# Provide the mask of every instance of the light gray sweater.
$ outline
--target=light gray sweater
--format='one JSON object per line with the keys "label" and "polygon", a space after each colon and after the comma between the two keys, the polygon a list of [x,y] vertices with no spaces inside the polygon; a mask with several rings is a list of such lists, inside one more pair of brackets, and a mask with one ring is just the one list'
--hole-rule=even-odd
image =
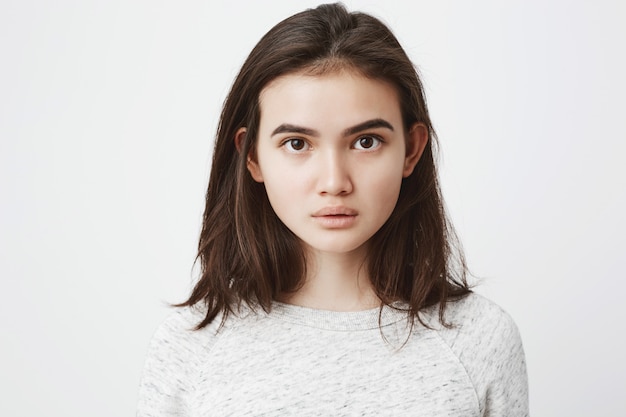
{"label": "light gray sweater", "polygon": [[527,375],[522,345],[516,325],[504,311],[482,296],[471,294],[460,301],[448,303],[445,319],[454,326],[448,329],[439,324],[437,307],[426,309],[422,318],[434,328],[429,329],[417,323],[408,337],[406,314],[386,307],[379,318],[379,309],[356,312],[331,312],[275,303],[270,313],[245,311],[228,319],[224,327],[217,333],[220,317],[202,331],[189,330],[203,318],[202,312],[187,308],[178,310],[159,327],[150,345],[140,389],[137,416],[367,416],[402,415],[432,417],[445,416],[471,417],[476,416],[515,417],[528,415]]}

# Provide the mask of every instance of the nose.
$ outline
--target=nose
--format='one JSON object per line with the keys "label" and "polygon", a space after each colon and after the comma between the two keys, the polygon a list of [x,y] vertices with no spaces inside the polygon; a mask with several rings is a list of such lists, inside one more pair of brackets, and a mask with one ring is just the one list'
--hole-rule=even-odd
{"label": "nose", "polygon": [[353,185],[348,164],[344,156],[341,152],[331,151],[319,156],[321,160],[318,166],[318,171],[317,190],[319,194],[325,195],[345,195],[353,192]]}

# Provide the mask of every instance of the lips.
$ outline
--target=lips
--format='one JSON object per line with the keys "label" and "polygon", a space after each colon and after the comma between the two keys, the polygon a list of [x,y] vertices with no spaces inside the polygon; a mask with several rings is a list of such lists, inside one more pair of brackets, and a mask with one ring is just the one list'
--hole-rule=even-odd
{"label": "lips", "polygon": [[313,213],[312,218],[317,224],[326,229],[348,229],[355,225],[358,214],[357,210],[342,206],[336,206],[334,207],[326,207]]}
{"label": "lips", "polygon": [[313,217],[344,216],[355,216],[359,213],[355,210],[347,207],[341,206],[336,206],[334,207],[326,207],[313,213],[312,216]]}

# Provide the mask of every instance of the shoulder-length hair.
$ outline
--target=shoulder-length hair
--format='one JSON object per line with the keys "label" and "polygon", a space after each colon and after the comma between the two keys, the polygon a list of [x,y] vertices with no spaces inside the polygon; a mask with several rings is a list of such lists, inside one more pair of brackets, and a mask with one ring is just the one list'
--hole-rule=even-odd
{"label": "shoulder-length hair", "polygon": [[[302,71],[315,75],[345,69],[356,71],[364,76],[389,82],[398,89],[403,122],[406,130],[415,123],[423,123],[429,130],[429,141],[413,173],[403,180],[397,205],[388,220],[370,240],[366,267],[376,293],[384,305],[404,303],[412,324],[422,308],[440,303],[439,312],[442,320],[447,300],[468,293],[465,261],[442,201],[434,156],[435,134],[429,116],[421,83],[415,68],[391,31],[378,19],[363,13],[350,13],[340,4],[329,4],[296,14],[277,24],[256,45],[243,65],[225,101],[218,127],[197,259],[201,265],[201,276],[189,298],[178,306],[190,306],[203,302],[207,313],[197,328],[206,326],[222,313],[222,323],[243,304],[270,312],[272,302],[279,294],[297,290],[302,285],[305,274],[305,257],[300,241],[278,218],[270,205],[263,185],[254,181],[247,169],[247,157],[254,154],[260,116],[259,95],[266,85],[279,76]],[[235,143],[236,133],[242,127],[248,129],[238,151]]]}

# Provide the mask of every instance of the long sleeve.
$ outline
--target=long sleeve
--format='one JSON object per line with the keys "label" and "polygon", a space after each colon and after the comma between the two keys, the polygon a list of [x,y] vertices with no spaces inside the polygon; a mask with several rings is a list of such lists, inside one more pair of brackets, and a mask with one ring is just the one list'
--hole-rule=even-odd
{"label": "long sleeve", "polygon": [[525,357],[520,334],[516,325],[510,316],[498,306],[481,296],[473,294],[460,301],[450,303],[446,315],[453,327],[447,328],[440,327],[438,332],[465,368],[467,373],[475,388],[483,417],[528,417],[528,384]]}
{"label": "long sleeve", "polygon": [[199,321],[200,316],[195,312],[185,308],[177,311],[165,320],[156,331],[149,345],[139,392],[137,411],[137,417],[171,417],[188,415],[188,405],[193,392],[195,377],[198,369],[199,351],[207,346],[213,338],[207,336],[211,330],[206,328],[198,331],[191,330]]}
{"label": "long sleeve", "polygon": [[504,316],[502,320],[495,326],[491,335],[484,336],[492,339],[488,350],[492,353],[485,360],[484,376],[487,384],[484,402],[484,410],[483,415],[487,417],[514,416],[524,417],[528,416],[528,384],[525,357],[519,332],[516,326],[508,316]]}

